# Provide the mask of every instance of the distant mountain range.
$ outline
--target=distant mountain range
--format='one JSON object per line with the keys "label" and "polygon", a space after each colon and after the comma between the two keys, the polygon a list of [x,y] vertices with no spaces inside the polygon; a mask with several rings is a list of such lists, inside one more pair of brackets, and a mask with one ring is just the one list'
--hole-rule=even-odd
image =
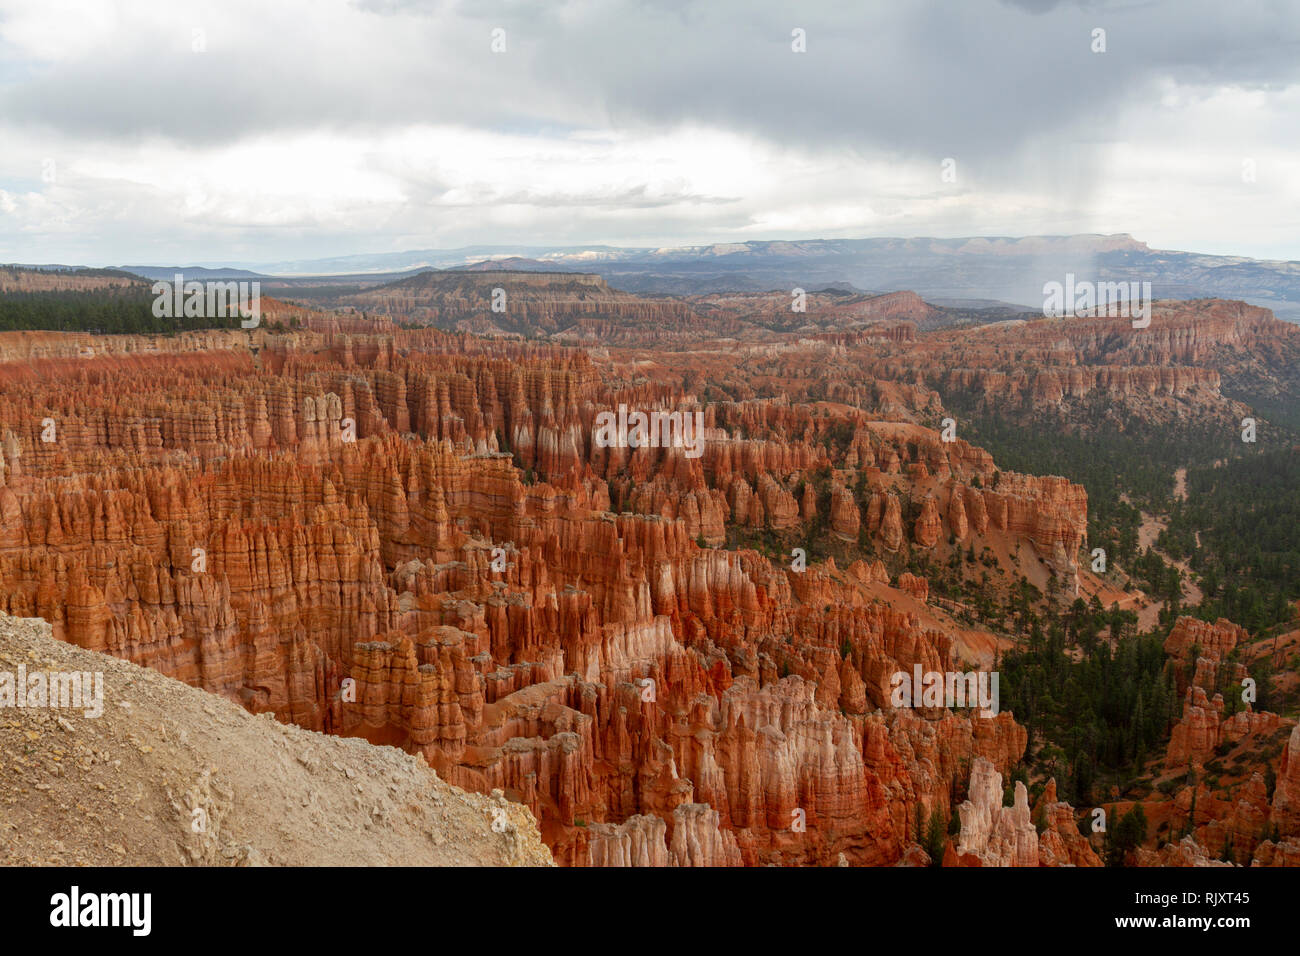
{"label": "distant mountain range", "polygon": [[187,279],[202,280],[258,279],[266,277],[261,273],[237,268],[210,268],[195,266],[121,266],[121,270],[155,281],[160,280],[172,281],[177,273],[183,274]]}
{"label": "distant mountain range", "polygon": [[857,288],[887,291],[908,289],[930,300],[995,300],[1038,310],[1042,306],[1044,282],[1064,280],[1066,272],[1091,281],[1151,281],[1154,298],[1186,299],[1208,297],[1239,299],[1272,309],[1282,317],[1300,322],[1300,262],[1269,261],[1154,249],[1126,234],[1007,238],[907,239],[900,238],[748,242],[665,248],[481,246],[264,264],[246,263],[239,265],[273,275],[394,272],[425,268],[444,269],[487,268],[532,271],[581,271],[599,274],[617,288],[640,293],[702,294],[725,291],[753,291],[847,283]]}
{"label": "distant mountain range", "polygon": [[130,266],[123,269],[151,279],[167,279],[179,271],[200,278],[262,278],[272,289],[345,284],[368,287],[427,270],[494,270],[595,273],[618,289],[639,293],[692,294],[840,286],[881,291],[912,290],[932,302],[985,302],[1041,310],[1045,282],[1064,282],[1067,273],[1094,282],[1150,282],[1154,299],[1234,298],[1271,309],[1281,317],[1300,323],[1300,262],[1263,260],[1154,249],[1126,234],[953,239],[901,238],[765,241],[655,248],[600,246],[477,246],[263,263],[249,262],[203,267]]}

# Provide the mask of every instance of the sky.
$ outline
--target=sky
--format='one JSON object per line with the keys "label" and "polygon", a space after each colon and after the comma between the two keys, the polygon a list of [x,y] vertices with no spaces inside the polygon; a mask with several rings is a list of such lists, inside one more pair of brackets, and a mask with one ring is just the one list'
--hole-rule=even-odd
{"label": "sky", "polygon": [[444,2],[437,0],[0,0],[0,262],[103,265],[244,263],[484,244],[670,246],[769,239],[1129,233],[1156,248],[1300,261],[1300,2],[1055,2],[1051,0],[803,0],[567,0]]}

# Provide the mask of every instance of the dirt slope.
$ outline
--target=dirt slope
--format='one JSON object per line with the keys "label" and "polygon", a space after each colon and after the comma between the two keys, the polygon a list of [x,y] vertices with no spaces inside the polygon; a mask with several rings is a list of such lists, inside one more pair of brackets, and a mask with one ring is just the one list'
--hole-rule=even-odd
{"label": "dirt slope", "polygon": [[468,794],[448,784],[422,762],[398,750],[281,725],[267,715],[255,717],[230,702],[144,668],[54,640],[45,621],[0,616],[0,675],[60,671],[103,672],[103,714],[88,718],[83,708],[20,708],[0,703],[0,864],[103,865],[554,865],[529,811],[502,798]]}

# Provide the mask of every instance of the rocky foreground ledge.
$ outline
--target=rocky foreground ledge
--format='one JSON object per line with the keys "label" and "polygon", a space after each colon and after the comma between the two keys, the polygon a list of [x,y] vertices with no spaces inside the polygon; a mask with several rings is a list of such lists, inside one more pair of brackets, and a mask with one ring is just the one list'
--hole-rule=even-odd
{"label": "rocky foreground ledge", "polygon": [[[396,749],[281,725],[268,714],[254,716],[230,702],[134,664],[55,640],[46,621],[0,616],[0,865],[299,865],[552,866],[553,860],[528,809],[502,798],[469,794],[444,782],[422,760]],[[34,674],[102,673],[102,714],[89,697],[79,707],[39,705],[43,695],[32,695]],[[27,706],[19,707],[12,691],[20,673],[28,685]]]}

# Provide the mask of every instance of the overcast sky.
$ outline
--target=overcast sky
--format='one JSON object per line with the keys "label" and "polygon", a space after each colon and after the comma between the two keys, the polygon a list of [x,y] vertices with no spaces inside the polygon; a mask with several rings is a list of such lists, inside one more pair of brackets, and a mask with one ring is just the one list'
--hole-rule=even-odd
{"label": "overcast sky", "polygon": [[[1129,233],[1159,248],[1300,260],[1300,3],[1234,0],[1116,3],[975,0],[775,3],[762,0],[475,0],[210,0],[0,0],[0,261],[85,263],[94,265],[250,262],[478,244],[664,246],[751,239]],[[805,31],[806,53],[791,50],[795,29]],[[1103,29],[1106,52],[1092,52]]]}

